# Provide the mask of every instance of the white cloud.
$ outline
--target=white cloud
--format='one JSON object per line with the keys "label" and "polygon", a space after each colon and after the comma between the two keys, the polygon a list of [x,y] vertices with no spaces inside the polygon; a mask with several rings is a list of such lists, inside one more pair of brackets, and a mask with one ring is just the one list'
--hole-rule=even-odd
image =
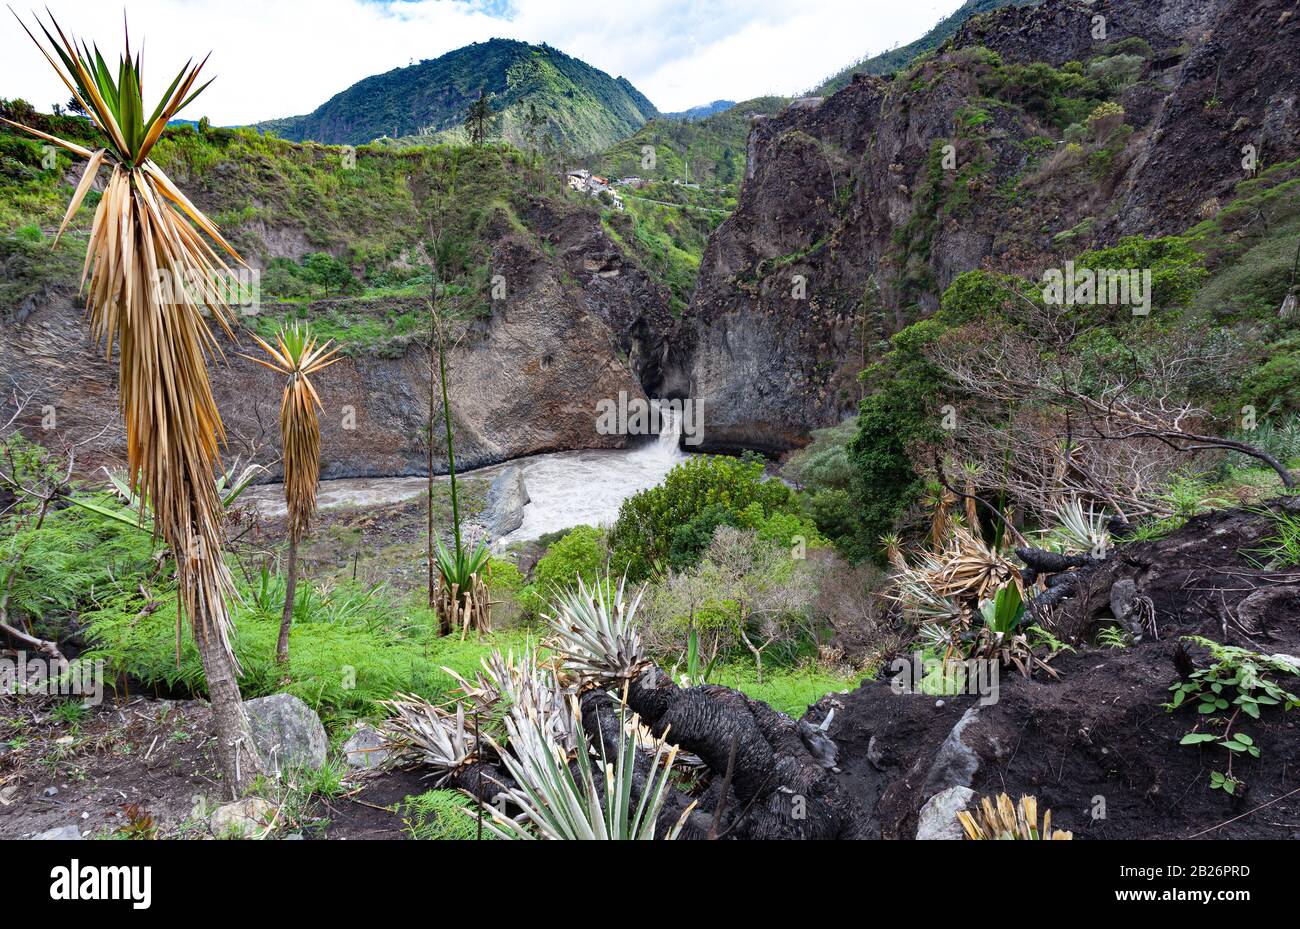
{"label": "white cloud", "polygon": [[[159,94],[189,54],[214,53],[205,72],[218,78],[185,116],[207,115],[217,124],[242,123],[307,112],[362,78],[495,36],[546,43],[614,75],[627,77],[662,110],[678,110],[720,98],[743,99],[769,93],[790,94],[807,89],[859,57],[913,40],[960,5],[960,0],[921,0],[907,5],[889,0],[586,0],[270,0],[126,0],[134,45],[144,39],[147,95]],[[43,109],[70,96],[15,21],[0,26],[0,97],[23,97]],[[101,0],[52,0],[51,7],[63,26],[98,42],[106,58],[115,59],[121,47],[121,6]],[[488,11],[509,9],[504,17]]]}

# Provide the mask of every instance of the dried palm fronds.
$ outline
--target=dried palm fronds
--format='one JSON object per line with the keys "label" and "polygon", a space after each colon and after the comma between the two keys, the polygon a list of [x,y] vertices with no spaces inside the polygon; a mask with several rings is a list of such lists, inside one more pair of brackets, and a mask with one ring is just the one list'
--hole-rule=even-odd
{"label": "dried palm fronds", "polygon": [[941,596],[957,598],[973,598],[978,601],[986,599],[1006,582],[1013,581],[1020,587],[1020,571],[997,552],[981,541],[968,528],[960,527],[953,533],[949,546],[940,557],[943,566],[937,571],[931,572],[929,578],[935,592]]}
{"label": "dried palm fronds", "polygon": [[280,329],[274,347],[254,334],[253,338],[269,357],[270,361],[246,355],[242,356],[287,377],[282,399],[280,424],[283,448],[284,489],[288,513],[288,531],[292,539],[301,540],[315,514],[320,467],[320,429],[317,410],[321,408],[320,398],[309,377],[340,360],[329,342],[320,346],[308,327],[295,324]]}
{"label": "dried palm fronds", "polygon": [[987,797],[983,798],[975,816],[964,810],[957,814],[968,839],[975,840],[1073,840],[1072,832],[1051,829],[1051,810],[1045,811],[1040,831],[1038,823],[1037,798],[1023,795],[1015,806],[1006,793],[998,794],[996,805]]}
{"label": "dried palm fronds", "polygon": [[202,315],[206,308],[230,334],[229,306],[222,280],[231,271],[211,244],[243,263],[215,226],[148,157],[170,119],[208,85],[193,88],[205,61],[181,69],[150,116],[143,105],[140,56],[132,58],[128,36],[115,81],[99,51],[68,37],[52,19],[53,32],[39,24],[52,49],[47,49],[24,24],[25,29],[106,140],[97,151],[6,120],[0,120],[88,160],[55,240],[64,233],[104,167],[110,177],[94,215],[82,277],[92,333],[110,357],[115,344],[119,351],[120,395],[126,430],[129,484],[154,510],[154,529],[175,552],[181,606],[201,644],[214,637],[234,664],[227,599],[234,596],[234,584],[222,557],[221,502],[213,482],[224,432],[207,377],[206,358],[220,350]]}

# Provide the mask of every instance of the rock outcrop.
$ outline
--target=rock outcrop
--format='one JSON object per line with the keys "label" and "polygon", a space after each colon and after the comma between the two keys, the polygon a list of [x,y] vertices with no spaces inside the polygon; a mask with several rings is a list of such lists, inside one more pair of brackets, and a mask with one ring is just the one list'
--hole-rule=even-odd
{"label": "rock outcrop", "polygon": [[[1300,52],[1300,16],[1283,0],[1098,0],[1050,0],[1038,7],[1008,8],[968,21],[950,45],[891,80],[861,74],[830,98],[808,100],[774,117],[755,119],[749,142],[750,162],[736,212],[715,232],[704,257],[677,362],[693,394],[706,400],[705,450],[759,449],[775,453],[802,444],[809,430],[832,424],[855,409],[861,389],[856,376],[880,354],[883,339],[936,308],[940,293],[962,272],[982,267],[1035,275],[1085,248],[1113,244],[1121,235],[1181,233],[1198,221],[1203,204],[1229,195],[1243,173],[1243,146],[1252,145],[1270,165],[1300,156],[1300,77],[1294,68],[1266,66]],[[1109,150],[1069,150],[1031,92],[991,86],[992,52],[1006,66],[1040,61],[1055,66],[1121,53],[1132,39],[1143,39],[1140,75],[1117,92],[1128,132]]]}
{"label": "rock outcrop", "polygon": [[[667,294],[606,237],[594,213],[539,199],[527,218],[530,230],[499,229],[491,259],[492,271],[506,280],[505,298],[490,302],[491,314],[474,320],[449,357],[451,399],[459,468],[470,469],[542,452],[571,449],[623,447],[627,437],[600,435],[595,422],[598,401],[619,396],[645,398],[644,386],[658,383],[673,328]],[[121,466],[126,453],[118,410],[116,358],[109,362],[90,340],[73,280],[25,303],[22,312],[0,317],[0,371],[32,395],[21,424],[39,439],[45,423],[74,442],[99,436],[79,453],[78,466],[86,474],[101,465]],[[353,350],[315,380],[322,405],[322,478],[407,476],[425,473],[430,367],[424,341],[394,339],[376,349]],[[259,449],[262,461],[277,457],[279,404],[283,385],[276,374],[240,356],[258,351],[247,336],[237,343],[218,337],[225,357],[210,364],[214,393],[228,433],[230,457]],[[310,315],[423,313],[421,297],[320,301],[309,308]],[[434,429],[435,471],[445,472],[445,439]]]}

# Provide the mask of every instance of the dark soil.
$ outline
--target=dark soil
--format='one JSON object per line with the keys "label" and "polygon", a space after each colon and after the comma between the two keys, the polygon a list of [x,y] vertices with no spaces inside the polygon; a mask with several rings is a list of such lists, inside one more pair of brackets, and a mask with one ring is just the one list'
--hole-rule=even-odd
{"label": "dark soil", "polygon": [[356,792],[329,802],[328,808],[324,813],[330,821],[318,838],[351,840],[364,839],[410,839],[409,834],[404,831],[400,808],[407,797],[421,795],[432,788],[426,772],[416,769],[396,769],[375,774],[364,779]]}
{"label": "dark soil", "polygon": [[[979,761],[969,785],[978,794],[1035,794],[1057,824],[1080,838],[1300,838],[1300,712],[1266,709],[1261,720],[1242,723],[1261,751],[1261,759],[1234,758],[1233,773],[1245,782],[1246,791],[1235,797],[1209,787],[1210,771],[1226,769],[1226,751],[1216,746],[1182,746],[1178,742],[1198,721],[1193,706],[1169,714],[1163,707],[1179,674],[1174,662],[1179,636],[1195,634],[1265,654],[1300,655],[1300,570],[1259,568],[1255,554],[1269,531],[1269,521],[1256,513],[1233,511],[1198,517],[1167,539],[1122,548],[1092,579],[1084,595],[1069,603],[1057,620],[1060,629],[1086,630],[1111,620],[1107,610],[1109,585],[1130,577],[1155,606],[1159,636],[1120,650],[1086,645],[1052,662],[1061,677],[1026,680],[1014,671],[1002,674],[999,701],[978,709],[960,738]],[[964,714],[979,702],[976,696],[946,698],[894,693],[887,682],[870,682],[848,695],[830,695],[809,712],[815,722],[836,708],[829,734],[840,744],[842,779],[872,812],[876,834],[886,838],[914,838],[921,806],[934,794],[955,782],[953,757],[939,750]],[[1300,692],[1300,677],[1282,682],[1291,692]],[[1199,665],[1205,663],[1205,649],[1191,649]]]}
{"label": "dark soil", "polygon": [[133,804],[153,818],[161,836],[194,837],[191,815],[199,796],[218,803],[223,794],[211,746],[209,713],[204,705],[135,698],[118,707],[108,698],[76,724],[60,720],[53,712],[63,701],[50,699],[0,698],[0,838],[27,838],[58,827],[76,825],[84,838],[110,837],[129,820],[125,808]]}

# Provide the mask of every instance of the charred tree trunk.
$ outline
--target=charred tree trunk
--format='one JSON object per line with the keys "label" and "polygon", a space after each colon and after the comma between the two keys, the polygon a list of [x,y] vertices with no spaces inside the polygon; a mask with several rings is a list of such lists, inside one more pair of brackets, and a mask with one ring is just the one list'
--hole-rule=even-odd
{"label": "charred tree trunk", "polygon": [[699,757],[717,778],[699,799],[697,810],[710,822],[721,794],[721,781],[728,767],[734,741],[736,749],[729,794],[720,824],[722,837],[752,839],[827,839],[864,837],[867,815],[832,773],[826,745],[819,745],[816,755],[797,723],[764,704],[728,688],[709,685],[682,690],[660,670],[651,668],[629,684],[627,702],[651,731]]}

